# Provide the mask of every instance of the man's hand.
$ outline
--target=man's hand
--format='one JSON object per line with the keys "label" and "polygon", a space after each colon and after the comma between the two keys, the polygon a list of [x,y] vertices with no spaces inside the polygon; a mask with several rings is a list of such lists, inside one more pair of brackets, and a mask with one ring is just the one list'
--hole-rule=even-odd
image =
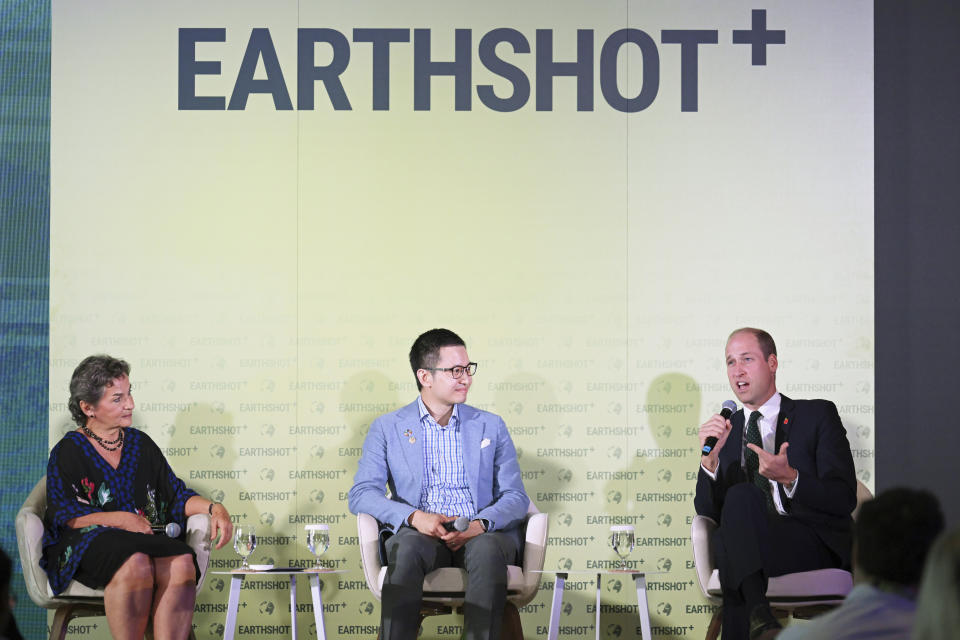
{"label": "man's hand", "polygon": [[472,520],[466,531],[461,532],[454,530],[446,533],[440,538],[451,551],[456,551],[465,544],[470,539],[485,532],[482,523],[477,520]]}
{"label": "man's hand", "polygon": [[732,429],[730,421],[717,414],[715,414],[706,422],[699,427],[699,436],[701,451],[708,437],[717,437],[717,442],[711,451],[707,456],[701,456],[700,464],[712,472],[716,472],[719,462],[719,453],[726,441]]}
{"label": "man's hand", "polygon": [[441,538],[448,533],[443,523],[455,520],[455,516],[446,516],[441,514],[429,513],[420,510],[416,510],[409,519],[409,524],[422,534],[437,538]]}
{"label": "man's hand", "polygon": [[795,481],[798,475],[797,470],[791,467],[786,453],[789,443],[785,442],[781,445],[779,453],[773,454],[766,452],[763,448],[751,443],[747,444],[748,448],[757,453],[759,460],[759,473],[764,477],[784,485],[790,485]]}
{"label": "man's hand", "polygon": [[226,508],[221,503],[214,503],[212,509],[210,528],[211,528],[211,540],[215,540],[219,533],[220,538],[215,547],[216,549],[220,549],[232,540],[233,530],[233,524]]}

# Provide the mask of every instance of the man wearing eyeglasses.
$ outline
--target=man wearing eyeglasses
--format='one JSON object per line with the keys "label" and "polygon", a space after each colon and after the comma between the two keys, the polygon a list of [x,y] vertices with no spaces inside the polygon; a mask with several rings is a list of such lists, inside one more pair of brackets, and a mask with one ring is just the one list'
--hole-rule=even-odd
{"label": "man wearing eyeglasses", "polygon": [[[512,440],[501,417],[464,404],[478,364],[470,361],[463,340],[447,329],[433,329],[419,336],[410,350],[410,363],[421,394],[413,403],[376,419],[370,426],[349,498],[350,512],[373,514],[389,537],[385,543],[387,570],[382,592],[381,639],[392,640],[416,638],[424,575],[437,568],[455,566],[466,569],[468,576],[464,608],[465,637],[470,640],[499,638],[506,597],[507,565],[517,564],[522,542],[521,526],[529,504]],[[455,529],[454,523],[468,524],[463,532]]]}

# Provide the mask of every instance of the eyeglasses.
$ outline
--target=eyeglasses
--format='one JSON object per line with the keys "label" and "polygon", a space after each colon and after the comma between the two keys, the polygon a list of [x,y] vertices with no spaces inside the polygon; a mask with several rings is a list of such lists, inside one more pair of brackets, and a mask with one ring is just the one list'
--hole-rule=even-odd
{"label": "eyeglasses", "polygon": [[468,376],[474,376],[477,370],[478,365],[474,361],[465,366],[457,366],[445,368],[424,368],[425,370],[432,371],[438,371],[449,372],[454,379],[458,379],[466,372]]}

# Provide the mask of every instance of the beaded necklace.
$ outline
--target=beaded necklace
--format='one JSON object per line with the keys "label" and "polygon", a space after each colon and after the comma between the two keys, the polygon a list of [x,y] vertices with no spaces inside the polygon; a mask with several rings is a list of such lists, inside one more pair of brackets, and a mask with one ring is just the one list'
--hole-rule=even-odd
{"label": "beaded necklace", "polygon": [[108,451],[115,451],[119,449],[123,446],[124,436],[124,428],[120,429],[117,438],[113,440],[105,440],[96,434],[85,425],[81,425],[81,429],[86,435],[94,440],[103,448]]}

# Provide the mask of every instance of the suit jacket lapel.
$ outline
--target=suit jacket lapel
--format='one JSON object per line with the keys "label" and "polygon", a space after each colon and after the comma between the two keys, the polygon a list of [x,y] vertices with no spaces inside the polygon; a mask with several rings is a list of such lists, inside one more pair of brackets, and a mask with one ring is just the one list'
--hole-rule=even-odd
{"label": "suit jacket lapel", "polygon": [[790,431],[793,425],[793,416],[796,405],[794,401],[781,394],[781,405],[776,427],[775,440],[775,449],[774,453],[778,453],[783,442],[789,441],[789,437]]}
{"label": "suit jacket lapel", "polygon": [[416,400],[398,414],[394,427],[394,436],[393,443],[399,448],[408,467],[406,477],[410,479],[410,484],[420,490],[423,482],[423,431],[419,416],[419,410]]}
{"label": "suit jacket lapel", "polygon": [[480,466],[480,443],[483,437],[483,424],[472,419],[467,405],[459,405],[461,448],[463,455],[464,469],[475,506],[479,510],[478,493]]}
{"label": "suit jacket lapel", "polygon": [[729,436],[724,448],[732,447],[731,450],[738,469],[738,477],[743,477],[742,471],[744,467],[743,452],[743,441],[745,418],[744,410],[740,408],[731,418],[732,431]]}
{"label": "suit jacket lapel", "polygon": [[[789,441],[790,430],[793,428],[793,419],[796,403],[781,393],[781,404],[776,426],[775,439],[775,454],[779,452],[783,443]],[[781,503],[786,511],[790,512],[790,501],[787,497],[782,485],[777,482],[776,486],[779,493]]]}

